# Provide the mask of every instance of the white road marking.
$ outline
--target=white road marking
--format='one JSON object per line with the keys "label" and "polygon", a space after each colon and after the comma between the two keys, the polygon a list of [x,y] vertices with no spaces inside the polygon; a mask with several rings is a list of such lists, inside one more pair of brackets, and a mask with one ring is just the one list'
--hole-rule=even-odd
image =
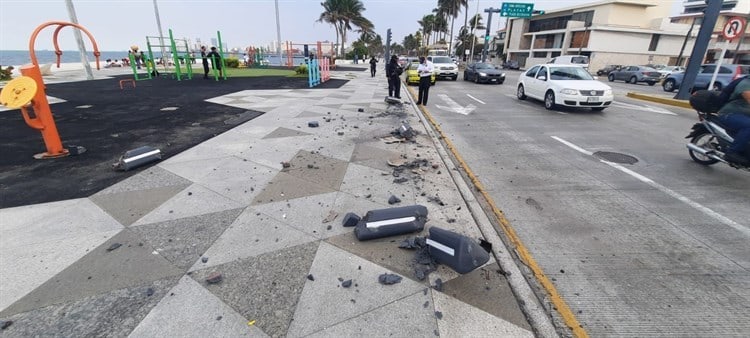
{"label": "white road marking", "polygon": [[467,115],[477,108],[473,104],[469,104],[469,105],[465,107],[461,107],[458,103],[451,99],[448,95],[444,94],[440,94],[438,95],[449,107],[438,105],[436,105],[437,108],[449,111],[452,111],[460,114]]}
{"label": "white road marking", "polygon": [[486,104],[486,103],[476,98],[469,94],[466,94],[467,96],[476,101],[482,104]]}
{"label": "white road marking", "polygon": [[[666,187],[661,185],[646,177],[622,166],[623,165],[599,159],[600,161],[627,174],[676,199],[703,213],[736,230],[747,236],[750,236],[750,229],[716,212],[711,209],[700,204]],[[593,153],[563,139],[555,136],[550,136],[554,139],[577,151],[587,155],[593,155]]]}
{"label": "white road marking", "polygon": [[661,114],[677,116],[678,114],[672,112],[668,110],[658,107],[648,105],[644,106],[620,102],[613,102],[612,105],[630,109],[635,109],[643,111],[647,111]]}

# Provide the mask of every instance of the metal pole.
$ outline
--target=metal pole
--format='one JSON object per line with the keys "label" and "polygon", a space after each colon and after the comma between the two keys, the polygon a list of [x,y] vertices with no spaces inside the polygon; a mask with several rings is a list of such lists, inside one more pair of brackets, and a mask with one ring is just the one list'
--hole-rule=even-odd
{"label": "metal pole", "polygon": [[709,42],[718,18],[723,0],[706,0],[708,5],[705,11],[704,17],[689,60],[682,83],[679,87],[679,91],[675,98],[685,100],[689,98],[691,94],[696,77],[704,57]]}
{"label": "metal pole", "polygon": [[488,13],[488,20],[486,29],[485,40],[482,53],[481,62],[485,62],[487,57],[489,46],[489,41],[487,38],[490,34],[491,27],[492,15],[496,10],[491,7],[488,9],[483,10]]}
{"label": "metal pole", "polygon": [[282,61],[281,38],[280,26],[279,13],[279,9],[278,0],[275,0],[275,4],[277,33],[277,52],[279,57],[279,61],[280,65],[282,65]]}
{"label": "metal pole", "polygon": [[[82,64],[83,64],[88,80],[92,80],[94,79],[91,67],[88,61],[86,54],[85,46],[83,42],[82,35],[79,29],[74,29],[74,33],[80,54]],[[77,18],[74,7],[71,0],[66,0],[66,4],[70,19],[72,23],[78,24]]]}
{"label": "metal pole", "polygon": [[[168,64],[166,59],[165,61],[166,53],[166,52],[164,48],[164,39],[161,22],[160,21],[160,17],[158,9],[157,0],[153,0],[154,8],[155,15],[160,39],[160,46],[162,58],[163,65],[166,70],[167,64]],[[154,68],[156,68],[156,64],[154,64]],[[151,60],[155,63],[153,59]]]}

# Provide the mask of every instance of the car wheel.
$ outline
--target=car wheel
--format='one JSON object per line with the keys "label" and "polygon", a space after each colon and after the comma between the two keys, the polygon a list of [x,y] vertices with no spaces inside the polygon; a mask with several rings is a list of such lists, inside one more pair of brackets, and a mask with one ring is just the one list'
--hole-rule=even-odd
{"label": "car wheel", "polygon": [[545,108],[549,110],[554,110],[557,106],[555,102],[555,95],[553,91],[550,90],[546,92],[544,99]]}
{"label": "car wheel", "polygon": [[517,90],[517,98],[520,100],[524,100],[528,97],[525,94],[525,90],[522,84],[519,84]]}
{"label": "car wheel", "polygon": [[714,82],[713,86],[713,90],[716,91],[720,91],[722,90],[722,86],[721,83],[717,82]]}
{"label": "car wheel", "polygon": [[650,86],[656,85],[655,84],[655,82],[651,81],[650,81],[646,83]]}
{"label": "car wheel", "polygon": [[615,78],[613,74],[609,74],[608,77],[608,81],[610,82],[614,82],[615,80]]}
{"label": "car wheel", "polygon": [[669,79],[665,81],[662,86],[664,91],[668,92],[672,92],[674,91],[676,87],[675,80],[671,79]]}
{"label": "car wheel", "polygon": [[478,84],[479,82],[479,76],[475,75],[474,80],[474,82]]}
{"label": "car wheel", "polygon": [[630,79],[629,83],[633,84],[637,84],[638,82],[638,81],[637,77],[633,76]]}

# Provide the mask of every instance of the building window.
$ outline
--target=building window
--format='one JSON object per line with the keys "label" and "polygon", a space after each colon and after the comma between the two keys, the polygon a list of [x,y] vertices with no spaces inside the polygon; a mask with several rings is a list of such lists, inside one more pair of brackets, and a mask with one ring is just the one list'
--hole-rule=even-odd
{"label": "building window", "polygon": [[588,42],[590,33],[587,29],[583,31],[573,32],[570,42],[570,48],[587,48],[588,46]]}
{"label": "building window", "polygon": [[660,34],[653,34],[649,45],[648,51],[656,51],[660,37]]}
{"label": "building window", "polygon": [[575,13],[572,15],[570,20],[577,21],[583,21],[586,27],[590,27],[591,26],[594,14],[594,11],[588,11],[584,12],[581,12]]}
{"label": "building window", "polygon": [[561,52],[551,52],[551,53],[550,57],[553,58],[561,56]]}
{"label": "building window", "polygon": [[546,58],[547,56],[547,52],[533,52],[533,57],[536,58]]}

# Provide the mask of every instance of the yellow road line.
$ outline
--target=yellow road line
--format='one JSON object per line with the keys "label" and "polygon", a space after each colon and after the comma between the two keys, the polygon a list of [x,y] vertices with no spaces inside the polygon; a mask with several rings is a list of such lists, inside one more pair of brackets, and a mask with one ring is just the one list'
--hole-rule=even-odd
{"label": "yellow road line", "polygon": [[[448,148],[464,170],[474,186],[481,194],[492,209],[494,215],[506,235],[512,243],[522,262],[530,268],[539,283],[541,284],[548,294],[549,298],[567,326],[571,329],[575,337],[584,338],[589,337],[587,333],[548,277],[544,273],[542,269],[525,246],[501,210],[495,206],[494,201],[473,172],[462,158],[449,138],[443,133],[442,129],[436,122],[432,116],[424,106],[418,106],[424,115],[443,140]],[[412,96],[415,95],[413,89],[407,87]]]}

